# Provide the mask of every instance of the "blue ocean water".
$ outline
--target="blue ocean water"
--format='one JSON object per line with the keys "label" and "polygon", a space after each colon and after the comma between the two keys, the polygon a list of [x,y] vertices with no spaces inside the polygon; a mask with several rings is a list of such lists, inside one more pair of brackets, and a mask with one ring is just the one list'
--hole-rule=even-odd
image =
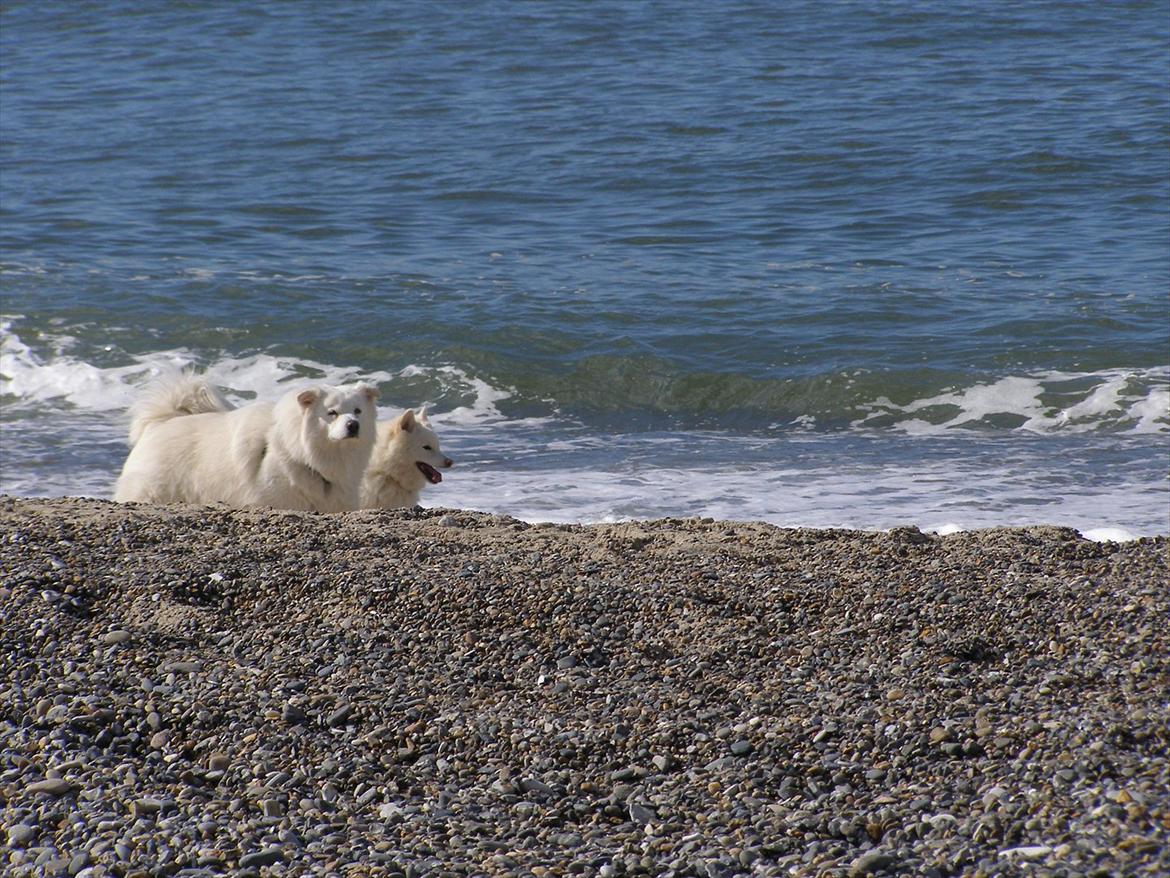
{"label": "blue ocean water", "polygon": [[298,381],[370,377],[380,385],[384,415],[426,402],[456,467],[424,500],[559,522],[692,514],[800,525],[964,527],[1045,522],[1141,534],[1170,532],[1170,7],[1157,2],[640,3],[58,3],[41,1],[0,7],[0,492],[108,496],[125,452],[125,409],[143,383],[167,363],[203,367],[238,400],[275,395]]}

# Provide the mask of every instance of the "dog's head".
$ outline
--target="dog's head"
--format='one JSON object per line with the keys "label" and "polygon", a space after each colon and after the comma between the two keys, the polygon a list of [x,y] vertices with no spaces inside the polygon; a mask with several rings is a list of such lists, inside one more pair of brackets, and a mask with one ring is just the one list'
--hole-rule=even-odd
{"label": "dog's head", "polygon": [[300,392],[296,398],[304,417],[314,419],[330,441],[363,440],[372,441],[375,433],[377,389],[367,384],[360,384],[350,388],[328,387],[312,387]]}
{"label": "dog's head", "polygon": [[438,436],[431,427],[424,408],[417,413],[410,408],[388,423],[380,426],[378,446],[374,453],[374,468],[393,474],[404,485],[416,490],[427,484],[439,484],[442,480],[441,470],[453,466],[453,461],[442,453]]}
{"label": "dog's head", "polygon": [[454,462],[442,453],[438,436],[430,426],[425,405],[416,416],[412,409],[406,410],[398,419],[399,429],[411,436],[412,440],[411,444],[415,453],[414,465],[430,484],[439,484],[442,480],[442,475],[438,470],[450,468]]}

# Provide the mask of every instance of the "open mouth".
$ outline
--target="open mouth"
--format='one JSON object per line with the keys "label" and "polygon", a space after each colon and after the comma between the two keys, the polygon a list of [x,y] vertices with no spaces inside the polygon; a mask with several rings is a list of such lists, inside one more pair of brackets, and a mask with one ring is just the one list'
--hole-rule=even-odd
{"label": "open mouth", "polygon": [[442,480],[442,474],[436,469],[423,461],[419,461],[415,464],[428,481],[432,484],[439,484]]}

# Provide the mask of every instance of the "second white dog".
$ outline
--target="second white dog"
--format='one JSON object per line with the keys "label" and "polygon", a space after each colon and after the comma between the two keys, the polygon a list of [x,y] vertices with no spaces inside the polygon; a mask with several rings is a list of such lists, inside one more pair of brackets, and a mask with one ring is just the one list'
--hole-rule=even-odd
{"label": "second white dog", "polygon": [[130,430],[132,448],[115,489],[114,500],[160,503],[223,503],[240,507],[258,506],[334,513],[359,508],[362,477],[374,446],[377,389],[364,383],[351,388],[316,386],[288,392],[274,404],[256,403],[236,409],[204,381],[188,375],[163,383],[136,406]]}
{"label": "second white dog", "polygon": [[451,467],[454,462],[442,453],[438,437],[431,427],[424,407],[417,415],[411,408],[391,421],[379,423],[377,441],[363,483],[361,504],[363,508],[394,508],[411,507],[418,503],[421,491],[427,484],[439,484],[443,479],[439,470]]}

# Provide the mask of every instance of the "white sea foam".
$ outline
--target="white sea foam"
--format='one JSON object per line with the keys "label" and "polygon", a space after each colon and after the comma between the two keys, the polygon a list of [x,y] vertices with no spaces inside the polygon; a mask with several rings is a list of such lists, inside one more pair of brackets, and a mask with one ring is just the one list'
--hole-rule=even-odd
{"label": "white sea foam", "polygon": [[609,437],[608,445],[588,436],[497,458],[472,450],[437,488],[424,493],[424,503],[503,513],[528,521],[589,522],[687,516],[763,521],[782,526],[835,527],[874,530],[909,524],[943,535],[985,527],[1049,524],[1075,528],[1100,540],[1170,532],[1170,489],[1163,479],[1128,473],[1111,479],[1100,477],[1089,460],[1082,464],[1050,452],[1046,443],[1027,442],[1008,449],[1000,443],[978,455],[926,454],[934,442],[926,442],[919,455],[890,451],[907,439],[839,447],[835,437],[777,439],[769,449],[753,448],[735,437],[691,433],[660,437]]}
{"label": "white sea foam", "polygon": [[42,346],[52,352],[47,357],[34,351],[13,329],[17,316],[0,317],[0,394],[14,398],[10,404],[19,407],[51,405],[89,412],[113,412],[127,409],[149,381],[176,370],[195,368],[212,383],[222,388],[233,403],[275,398],[287,391],[292,381],[314,381],[339,385],[360,381],[391,385],[389,398],[382,401],[388,413],[407,407],[417,407],[435,400],[398,398],[393,385],[408,379],[424,376],[437,383],[442,393],[466,401],[439,416],[443,424],[472,425],[504,419],[496,405],[513,394],[510,390],[499,389],[450,365],[428,369],[412,365],[396,372],[359,370],[300,358],[283,357],[262,353],[244,357],[220,356],[207,363],[207,358],[187,349],[175,349],[131,357],[132,362],[114,366],[97,366],[69,353],[76,343],[72,336],[61,334],[41,337]]}
{"label": "white sea foam", "polygon": [[1082,536],[1089,540],[1096,542],[1125,542],[1134,540],[1139,538],[1139,536],[1124,528],[1110,527],[1104,527],[1100,528],[1093,528],[1082,532]]}
{"label": "white sea foam", "polygon": [[[781,526],[876,530],[911,524],[941,535],[988,527],[1051,524],[1076,528],[1093,540],[1121,540],[1168,531],[1149,512],[1160,502],[1156,495],[1139,504],[1125,487],[1103,487],[1073,499],[1051,496],[1047,501],[1018,506],[996,496],[1011,497],[1011,476],[1006,473],[969,473],[966,477],[983,479],[985,490],[977,499],[966,495],[964,478],[951,483],[945,491],[915,489],[915,472],[904,470],[884,476],[874,472],[857,475],[869,483],[862,491],[856,479],[836,479],[827,471],[729,473],[695,469],[642,469],[636,476],[594,467],[565,470],[511,470],[459,464],[438,487],[423,494],[424,504],[474,509],[513,516],[530,522],[604,522],[691,516],[740,521],[762,521]],[[1143,517],[1144,527],[1120,528],[1108,522],[1136,514]],[[963,513],[963,523],[929,524],[955,512]]]}
{"label": "white sea foam", "polygon": [[864,407],[871,413],[853,423],[857,428],[886,424],[914,436],[945,435],[956,429],[980,427],[1007,421],[1014,430],[1038,433],[1080,433],[1103,429],[1122,430],[1133,433],[1170,433],[1170,367],[1138,370],[1109,370],[1081,373],[1050,372],[1002,377],[996,380],[948,390],[900,405],[883,396]]}
{"label": "white sea foam", "polygon": [[[0,320],[0,394],[31,403],[66,403],[72,407],[94,411],[125,409],[134,399],[134,387],[152,373],[150,364],[142,362],[117,367],[101,368],[64,352],[73,344],[73,338],[64,335],[53,337],[52,344],[56,355],[46,363],[11,330],[12,318]],[[160,364],[168,360],[171,366],[178,365],[171,354],[156,355]]]}
{"label": "white sea foam", "polygon": [[[13,399],[7,405],[20,408],[49,406],[79,412],[122,412],[129,408],[146,384],[159,376],[192,367],[224,391],[229,400],[238,405],[257,399],[273,399],[286,392],[294,381],[318,381],[329,384],[346,384],[364,380],[382,386],[379,415],[390,419],[405,409],[430,405],[432,422],[449,432],[483,429],[488,426],[529,427],[549,422],[549,418],[508,419],[499,409],[499,404],[515,395],[512,389],[499,387],[458,367],[409,365],[397,371],[366,371],[299,358],[282,357],[262,353],[244,357],[225,356],[210,358],[182,348],[135,356],[129,364],[100,367],[70,354],[76,340],[65,334],[41,336],[39,346],[49,354],[37,354],[13,329],[17,316],[0,317],[0,394]],[[420,383],[428,389],[422,396],[415,396],[412,387]]]}
{"label": "white sea foam", "polygon": [[947,523],[940,525],[926,528],[927,531],[932,532],[940,536],[946,536],[962,532],[966,529],[956,523]]}
{"label": "white sea foam", "polygon": [[[146,381],[169,369],[202,367],[210,380],[226,388],[230,399],[271,398],[284,392],[293,380],[315,380],[338,385],[366,379],[386,386],[382,404],[388,408],[443,403],[442,423],[454,428],[473,428],[506,421],[498,404],[513,397],[515,392],[452,365],[408,366],[396,372],[369,372],[305,359],[261,353],[246,357],[210,356],[182,348],[135,356],[115,365],[97,365],[77,353],[77,340],[68,334],[41,333],[35,351],[15,331],[19,316],[0,317],[0,392],[27,406],[48,403],[88,411],[114,411],[128,407]],[[1084,433],[1102,430],[1140,434],[1170,433],[1170,367],[1139,370],[1108,370],[1080,373],[1052,372],[1010,376],[950,389],[900,405],[883,396],[862,407],[869,412],[852,423],[857,428],[889,427],[913,436],[945,436],[957,430],[990,426],[1040,434]],[[406,398],[400,395],[421,382],[431,399]],[[793,425],[811,429],[812,416]]]}
{"label": "white sea foam", "polygon": [[[514,394],[513,390],[494,387],[485,380],[469,375],[463,370],[453,366],[440,366],[429,369],[410,364],[398,373],[399,378],[411,378],[421,376],[439,380],[444,390],[452,390],[462,398],[471,397],[465,404],[457,406],[441,414],[432,414],[432,419],[436,424],[450,427],[469,426],[480,426],[505,420],[498,407],[499,402],[511,398]],[[413,405],[434,403],[430,400],[422,400]]]}

